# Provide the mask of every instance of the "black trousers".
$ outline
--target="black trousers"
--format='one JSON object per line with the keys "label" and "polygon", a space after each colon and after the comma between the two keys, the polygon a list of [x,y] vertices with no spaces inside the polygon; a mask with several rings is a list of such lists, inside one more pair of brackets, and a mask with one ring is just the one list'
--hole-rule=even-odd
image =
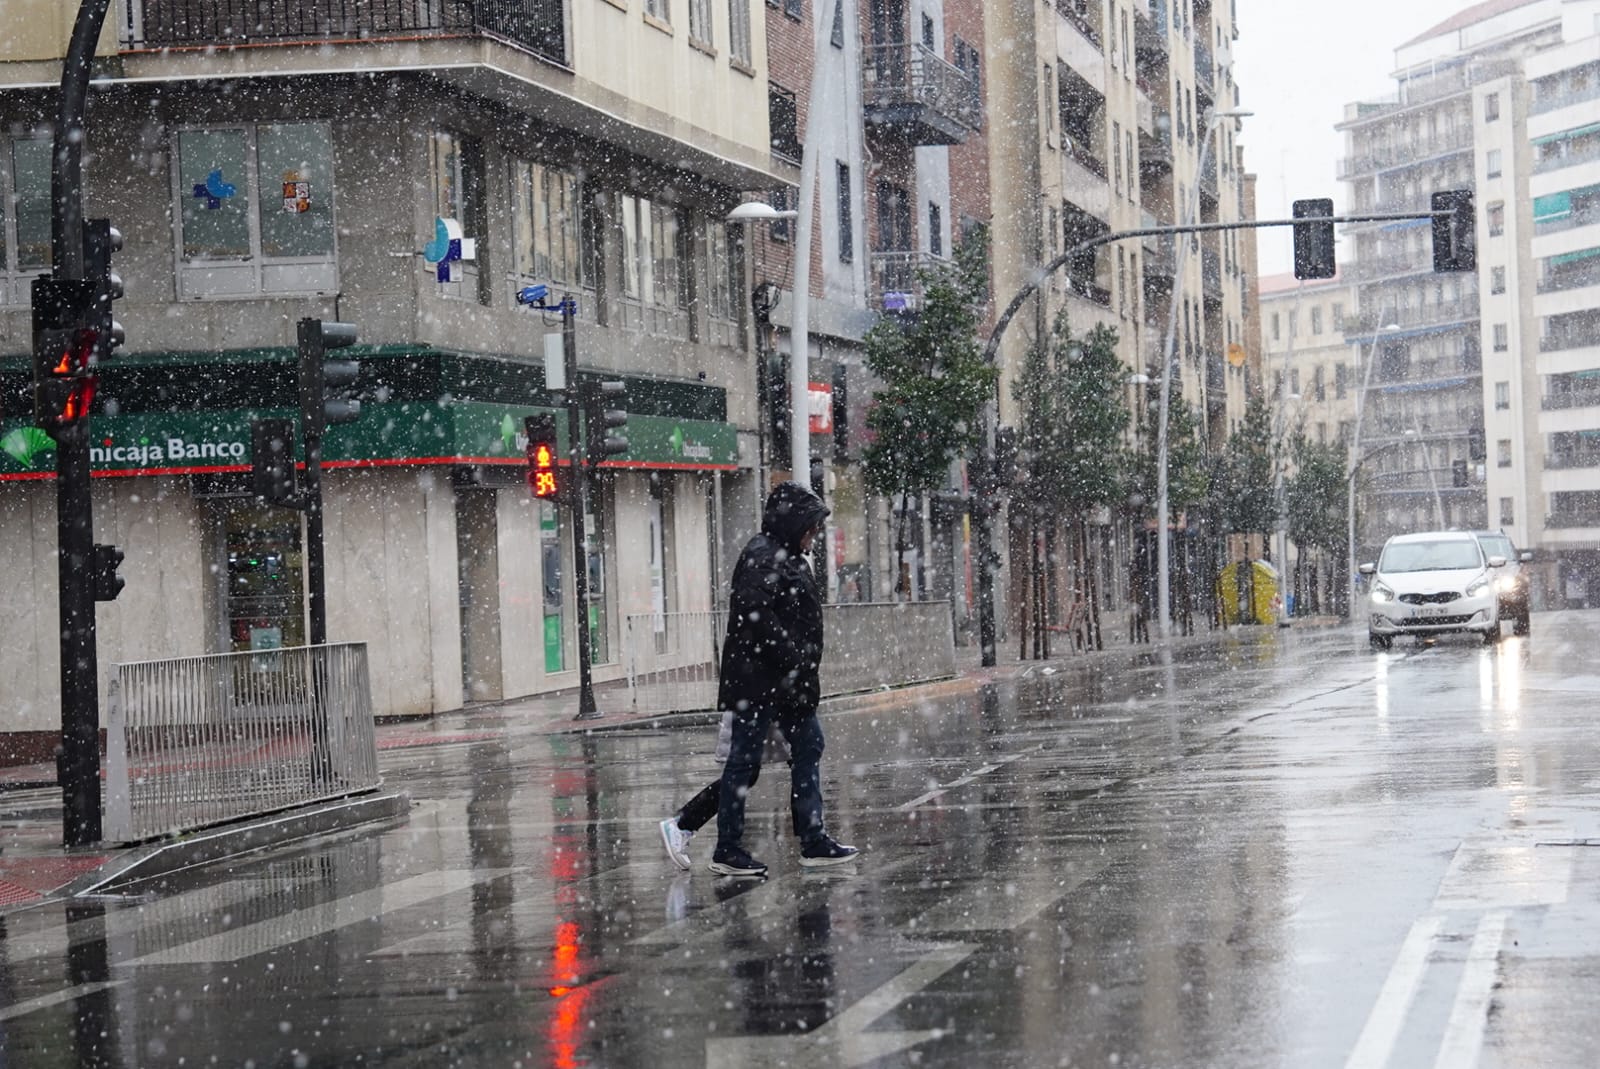
{"label": "black trousers", "polygon": [[768,710],[751,710],[735,714],[729,756],[720,779],[720,795],[717,810],[718,850],[742,846],[746,794],[758,778],[765,742],[771,726],[775,723],[790,748],[791,787],[790,800],[794,831],[804,846],[825,836],[819,767],[825,743],[819,719],[814,709],[802,715],[777,717]]}

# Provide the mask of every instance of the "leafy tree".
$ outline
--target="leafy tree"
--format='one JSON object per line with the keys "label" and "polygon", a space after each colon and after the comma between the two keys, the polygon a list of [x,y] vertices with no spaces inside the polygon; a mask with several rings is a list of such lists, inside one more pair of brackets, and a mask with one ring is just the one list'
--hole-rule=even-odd
{"label": "leafy tree", "polygon": [[977,336],[978,315],[987,287],[987,248],[980,239],[959,244],[952,261],[917,273],[924,293],[920,312],[908,321],[883,318],[865,338],[865,364],[882,384],[866,417],[871,440],[864,453],[865,474],[870,491],[901,498],[897,542],[898,568],[902,573],[910,499],[942,487],[952,461],[975,451],[980,443],[982,406],[992,395],[999,371],[985,362]]}
{"label": "leafy tree", "polygon": [[[1168,490],[1170,511],[1175,516],[1178,512],[1205,502],[1210,494],[1211,480],[1205,449],[1200,437],[1198,421],[1191,406],[1181,394],[1174,391],[1168,404]],[[1145,506],[1153,515],[1158,506],[1159,487],[1157,470],[1159,422],[1159,390],[1153,386],[1147,392],[1146,405],[1140,436],[1141,447],[1134,458],[1130,490],[1143,498]]]}
{"label": "leafy tree", "polygon": [[1213,490],[1223,531],[1230,533],[1269,533],[1275,525],[1277,512],[1274,490],[1275,476],[1275,455],[1270,412],[1264,400],[1257,396],[1248,401],[1244,417],[1236,431],[1229,437],[1219,465],[1217,482]]}
{"label": "leafy tree", "polygon": [[1325,559],[1331,562],[1342,562],[1347,552],[1347,516],[1346,451],[1340,443],[1319,443],[1298,435],[1290,447],[1296,470],[1286,485],[1288,535],[1300,550],[1299,557],[1303,563],[1309,551],[1320,549],[1326,552]]}

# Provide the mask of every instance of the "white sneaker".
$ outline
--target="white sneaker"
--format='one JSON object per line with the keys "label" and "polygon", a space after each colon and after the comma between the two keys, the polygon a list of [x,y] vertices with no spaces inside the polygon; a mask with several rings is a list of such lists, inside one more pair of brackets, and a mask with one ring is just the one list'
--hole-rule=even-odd
{"label": "white sneaker", "polygon": [[669,857],[680,869],[689,870],[691,866],[691,860],[687,853],[687,847],[695,833],[691,831],[684,831],[678,825],[676,817],[662,820],[659,825],[662,839]]}

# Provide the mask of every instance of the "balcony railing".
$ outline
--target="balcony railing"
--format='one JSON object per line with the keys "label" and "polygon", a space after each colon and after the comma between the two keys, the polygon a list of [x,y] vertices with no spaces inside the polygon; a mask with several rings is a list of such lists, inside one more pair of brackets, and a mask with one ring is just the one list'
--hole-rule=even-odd
{"label": "balcony railing", "polygon": [[1600,160],[1600,138],[1586,138],[1583,142],[1574,144],[1570,151],[1554,155],[1548,155],[1534,163],[1533,173],[1541,174]]}
{"label": "balcony railing", "polygon": [[1167,32],[1167,19],[1165,5],[1153,5],[1154,16],[1148,16],[1135,9],[1135,46],[1137,65],[1140,69],[1166,63],[1168,59],[1170,47]]}
{"label": "balcony railing", "polygon": [[1589,512],[1563,512],[1550,515],[1545,518],[1545,527],[1551,529],[1596,528],[1600,528],[1600,512],[1591,511]]}
{"label": "balcony railing", "polygon": [[1574,105],[1600,99],[1600,83],[1586,89],[1552,94],[1537,94],[1530,107],[1530,114],[1537,115]]}
{"label": "balcony railing", "polygon": [[1056,0],[1056,9],[1085,39],[1097,49],[1103,50],[1103,42],[1098,20],[1095,16],[1100,10],[1100,0],[1062,0]]}
{"label": "balcony railing", "polygon": [[1546,454],[1544,458],[1544,469],[1549,470],[1565,470],[1595,468],[1600,468],[1600,453],[1580,453],[1560,453]]}
{"label": "balcony railing", "polygon": [[1590,330],[1588,331],[1573,331],[1543,336],[1540,340],[1540,352],[1554,352],[1600,346],[1600,330]]}
{"label": "balcony railing", "polygon": [[1551,272],[1537,283],[1536,291],[1541,294],[1562,292],[1600,285],[1600,257],[1586,261],[1584,269],[1574,269],[1564,270],[1559,268]]}
{"label": "balcony railing", "polygon": [[880,251],[871,253],[871,294],[874,310],[895,313],[915,313],[923,308],[924,288],[921,276],[922,272],[933,270],[946,262],[944,258],[921,252],[905,251]]}
{"label": "balcony railing", "polygon": [[1541,400],[1541,408],[1545,411],[1559,411],[1580,408],[1600,406],[1600,389],[1573,391],[1547,395]]}
{"label": "balcony railing", "polygon": [[888,44],[869,48],[863,71],[863,96],[869,124],[898,131],[916,146],[961,144],[968,133],[982,127],[982,114],[977,80],[918,44]]}
{"label": "balcony railing", "polygon": [[1388,255],[1359,260],[1352,266],[1352,275],[1356,281],[1369,281],[1420,273],[1432,273],[1432,262],[1426,262],[1427,253]]}
{"label": "balcony railing", "polygon": [[1397,142],[1372,149],[1366,153],[1340,159],[1338,166],[1338,177],[1342,179],[1382,169],[1420,163],[1444,155],[1470,149],[1474,143],[1470,126],[1432,137]]}
{"label": "balcony railing", "polygon": [[120,33],[124,50],[220,47],[349,39],[378,40],[394,37],[492,35],[558,64],[568,65],[566,0],[147,0],[126,5],[127,16]]}

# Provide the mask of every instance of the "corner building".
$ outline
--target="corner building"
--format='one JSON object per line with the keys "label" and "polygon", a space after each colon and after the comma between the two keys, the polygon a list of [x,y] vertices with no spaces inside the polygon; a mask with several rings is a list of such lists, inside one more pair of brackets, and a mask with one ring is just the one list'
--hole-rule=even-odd
{"label": "corner building", "polygon": [[[757,520],[757,412],[744,245],[723,220],[745,193],[795,184],[798,168],[772,150],[760,0],[713,0],[669,6],[656,0],[492,0],[467,7],[149,0],[112,5],[87,122],[86,216],[108,216],[127,238],[116,262],[130,293],[117,307],[130,342],[104,374],[93,415],[96,539],[124,547],[126,590],[99,612],[101,664],[304,642],[302,516],[261,506],[248,494],[249,421],[295,412],[295,322],[309,315],[358,325],[362,418],[330,431],[325,478],[330,639],[368,643],[376,709],[385,714],[425,713],[576,685],[575,612],[593,620],[597,681],[622,676],[630,635],[668,641],[651,622],[669,613],[713,609],[739,542]],[[0,204],[0,404],[0,570],[16,579],[0,595],[11,635],[0,650],[11,699],[2,724],[22,750],[54,729],[57,685],[53,453],[31,436],[29,282],[49,266],[49,145],[70,5],[24,3],[0,52]],[[594,500],[587,560],[575,561],[567,512],[530,499],[519,437],[526,415],[561,409],[543,378],[545,336],[560,324],[515,303],[529,282],[577,297],[580,376],[626,380],[632,449],[607,465]],[[475,257],[436,263],[447,220],[476,244]],[[574,568],[590,574],[590,604],[574,605]]]}

